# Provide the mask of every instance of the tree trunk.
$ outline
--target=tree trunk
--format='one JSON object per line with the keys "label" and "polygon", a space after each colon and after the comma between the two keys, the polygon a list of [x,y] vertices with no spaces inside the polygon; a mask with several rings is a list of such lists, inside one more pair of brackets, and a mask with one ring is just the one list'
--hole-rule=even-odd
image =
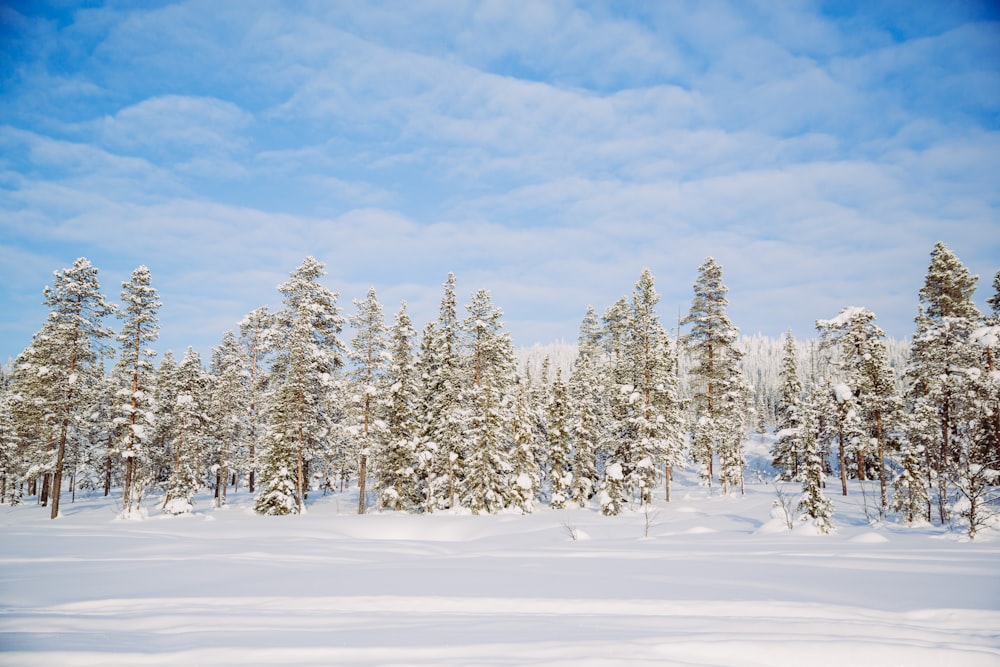
{"label": "tree trunk", "polygon": [[670,491],[671,473],[671,469],[669,465],[665,464],[664,468],[665,472],[665,501],[670,503]]}
{"label": "tree trunk", "polygon": [[878,451],[878,471],[880,486],[880,519],[885,516],[887,509],[887,492],[885,464],[884,438],[881,412],[876,412],[876,435]]}
{"label": "tree trunk", "polygon": [[358,485],[359,491],[358,510],[358,514],[365,514],[365,508],[366,481],[367,471],[367,456],[362,453],[359,463],[359,474]]}
{"label": "tree trunk", "polygon": [[68,428],[68,421],[64,419],[60,432],[60,438],[57,450],[56,466],[53,475],[52,504],[51,509],[50,518],[54,519],[58,517],[59,509],[60,494],[62,483],[62,471],[64,462],[65,450]]}
{"label": "tree trunk", "polygon": [[841,426],[838,430],[839,455],[840,473],[842,485],[842,496],[848,496],[847,483],[847,475],[845,451],[843,428]]}
{"label": "tree trunk", "polygon": [[40,502],[43,507],[47,507],[48,503],[52,477],[50,473],[46,473],[43,477],[43,484],[42,486]]}
{"label": "tree trunk", "polygon": [[108,443],[108,452],[106,456],[105,467],[104,494],[105,497],[109,496],[111,487],[112,477],[112,457],[110,453],[111,443],[111,437],[109,434]]}

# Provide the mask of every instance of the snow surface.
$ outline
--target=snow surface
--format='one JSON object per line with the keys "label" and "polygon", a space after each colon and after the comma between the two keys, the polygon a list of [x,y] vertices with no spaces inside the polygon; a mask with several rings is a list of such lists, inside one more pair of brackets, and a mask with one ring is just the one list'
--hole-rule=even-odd
{"label": "snow surface", "polygon": [[356,516],[356,493],[313,497],[304,516],[262,517],[252,514],[249,494],[230,491],[230,506],[215,510],[208,495],[199,496],[192,514],[171,517],[159,510],[156,496],[145,501],[147,520],[115,521],[116,502],[97,497],[66,504],[56,522],[34,504],[0,509],[0,665],[135,667],[150,665],[770,665],[928,665],[1000,665],[1000,535],[990,530],[971,543],[957,530],[867,523],[857,486],[846,499],[834,494],[836,533],[826,537],[788,528],[774,509],[775,492],[769,484],[749,484],[746,496],[722,496],[682,473],[673,483],[673,502],[615,517],[602,517],[597,507],[487,516],[442,513],[420,516],[391,513]]}

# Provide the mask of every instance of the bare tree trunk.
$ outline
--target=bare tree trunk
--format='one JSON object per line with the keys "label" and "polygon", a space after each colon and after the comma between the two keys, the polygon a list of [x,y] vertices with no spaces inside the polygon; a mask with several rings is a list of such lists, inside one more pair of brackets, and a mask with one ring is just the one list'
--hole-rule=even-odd
{"label": "bare tree trunk", "polygon": [[105,498],[110,495],[111,484],[112,480],[112,457],[110,453],[111,443],[111,437],[109,434],[108,441],[108,452],[106,456],[105,467],[104,494]]}
{"label": "bare tree trunk", "polygon": [[68,428],[68,421],[64,420],[61,427],[59,444],[57,450],[56,466],[53,475],[52,502],[50,518],[54,519],[58,517],[59,509],[60,494],[62,483],[62,472],[64,461],[65,450]]}
{"label": "bare tree trunk", "polygon": [[839,456],[840,472],[842,486],[842,496],[848,496],[847,483],[847,476],[844,437],[842,427],[838,427]]}
{"label": "bare tree trunk", "polygon": [[878,448],[878,470],[880,486],[880,518],[885,516],[887,509],[887,491],[885,465],[884,437],[881,412],[876,412],[876,436]]}
{"label": "bare tree trunk", "polygon": [[665,501],[670,503],[670,491],[671,473],[671,469],[669,465],[665,464],[664,468],[665,472]]}

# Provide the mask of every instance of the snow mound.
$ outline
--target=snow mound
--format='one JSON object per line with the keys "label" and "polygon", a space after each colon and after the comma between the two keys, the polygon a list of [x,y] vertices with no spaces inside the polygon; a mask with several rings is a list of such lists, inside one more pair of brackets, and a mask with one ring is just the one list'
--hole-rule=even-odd
{"label": "snow mound", "polygon": [[876,532],[867,532],[855,536],[847,540],[853,543],[861,543],[868,544],[885,543],[889,542],[888,538]]}

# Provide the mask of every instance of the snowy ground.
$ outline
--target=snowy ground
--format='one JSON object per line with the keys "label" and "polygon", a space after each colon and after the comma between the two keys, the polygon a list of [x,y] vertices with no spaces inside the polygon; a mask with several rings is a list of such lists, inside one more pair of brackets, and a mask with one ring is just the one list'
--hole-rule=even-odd
{"label": "snowy ground", "polygon": [[719,497],[685,477],[677,481],[673,503],[658,502],[645,538],[646,517],[640,511],[609,519],[592,510],[539,510],[531,516],[354,515],[350,495],[315,498],[304,517],[265,518],[252,515],[247,494],[237,494],[229,508],[215,510],[206,496],[189,516],[169,517],[152,510],[146,521],[115,521],[115,504],[99,497],[64,504],[64,515],[56,522],[34,505],[0,508],[0,665],[120,666],[169,665],[811,665],[1000,665],[1000,539],[992,532],[971,543],[941,528],[871,527],[865,520],[858,492],[837,501],[837,534],[827,536],[783,530],[771,514],[774,491],[768,484],[749,485],[746,497]]}

